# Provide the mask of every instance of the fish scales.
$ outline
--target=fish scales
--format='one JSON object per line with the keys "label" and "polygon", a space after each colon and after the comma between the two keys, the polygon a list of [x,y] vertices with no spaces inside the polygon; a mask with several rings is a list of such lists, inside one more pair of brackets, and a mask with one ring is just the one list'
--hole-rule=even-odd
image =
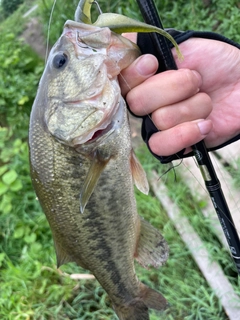
{"label": "fish scales", "polygon": [[[117,60],[122,58],[125,52],[129,59],[129,50],[132,50],[132,59],[124,63],[124,68],[138,56],[139,52],[133,44],[124,42],[109,31],[103,31],[110,34],[108,46],[116,45],[118,58],[108,60],[106,49],[104,55],[99,45],[91,51],[88,44],[83,59],[79,52],[84,51],[74,41],[76,33],[85,32],[86,27],[81,24],[77,28],[75,22],[67,21],[63,35],[51,51],[32,110],[30,124],[29,137],[31,172],[33,184],[52,231],[57,257],[58,266],[71,260],[92,272],[108,294],[119,319],[144,320],[149,319],[148,308],[163,309],[166,305],[166,301],[161,294],[143,285],[136,276],[134,265],[134,256],[144,266],[152,265],[159,266],[167,259],[168,251],[166,243],[159,232],[140,218],[137,212],[133,183],[139,179],[138,174],[144,179],[144,174],[132,151],[130,130],[125,102],[120,95],[120,89],[116,77],[122,68]],[[96,27],[90,27],[88,33],[92,36]],[[88,76],[95,65],[93,78]],[[96,88],[92,86],[98,77]],[[96,50],[101,50],[97,59]],[[83,79],[87,71],[87,81]],[[112,36],[115,42],[111,45]]]}
{"label": "fish scales", "polygon": [[[48,145],[39,125],[34,124],[31,143],[37,145],[42,155],[41,159],[35,162],[33,174],[33,180],[36,190],[40,190],[39,198],[54,234],[54,240],[59,248],[64,248],[65,253],[59,252],[65,259],[68,251],[72,254],[67,260],[74,261],[92,271],[97,277],[104,287],[108,286],[106,276],[107,271],[112,287],[108,293],[112,295],[114,291],[126,287],[120,283],[128,284],[128,277],[135,279],[135,288],[131,286],[134,293],[138,287],[138,282],[134,273],[133,256],[136,244],[131,240],[137,231],[135,226],[137,225],[136,217],[131,214],[132,210],[136,211],[135,201],[126,202],[132,192],[132,184],[126,183],[127,174],[122,174],[123,166],[122,159],[110,164],[99,180],[96,192],[92,195],[91,202],[87,204],[84,214],[79,214],[79,191],[81,187],[81,181],[87,173],[86,159],[81,157],[75,150],[57,142],[50,136]],[[37,175],[41,168],[45,168],[43,178]],[[99,269],[103,269],[104,276],[102,281]],[[76,196],[65,197],[63,190],[68,194]],[[125,262],[126,256],[130,258],[129,265]],[[77,215],[71,215],[71,212],[77,212]],[[129,167],[129,159],[125,162]],[[128,185],[130,188],[121,188]],[[112,215],[107,215],[108,210]],[[121,231],[116,235],[117,230]],[[125,135],[130,134],[125,131]],[[93,256],[93,252],[98,253]],[[93,268],[97,268],[97,273]],[[125,265],[126,270],[122,269]],[[120,272],[123,279],[119,276]],[[43,179],[43,185],[40,184]]]}

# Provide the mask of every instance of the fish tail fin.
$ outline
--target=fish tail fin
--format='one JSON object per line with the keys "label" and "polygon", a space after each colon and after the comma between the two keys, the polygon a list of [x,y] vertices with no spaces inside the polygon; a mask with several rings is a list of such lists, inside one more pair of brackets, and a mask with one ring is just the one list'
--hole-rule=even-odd
{"label": "fish tail fin", "polygon": [[148,310],[149,308],[157,310],[165,310],[168,304],[166,300],[163,295],[156,291],[148,287],[141,283],[140,286],[140,292],[139,296],[134,299],[127,304],[121,305],[113,305],[114,309],[120,320],[150,320]]}

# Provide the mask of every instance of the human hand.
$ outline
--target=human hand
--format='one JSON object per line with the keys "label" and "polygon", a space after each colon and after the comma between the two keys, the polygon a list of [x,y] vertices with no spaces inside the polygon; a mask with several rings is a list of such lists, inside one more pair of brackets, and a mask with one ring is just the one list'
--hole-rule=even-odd
{"label": "human hand", "polygon": [[155,75],[158,66],[156,58],[150,55],[143,55],[121,73],[124,80],[120,77],[120,85],[132,112],[138,115],[152,114],[152,119],[157,128],[162,131],[153,134],[149,141],[149,146],[154,153],[163,156],[168,156],[178,152],[184,148],[186,153],[190,151],[190,146],[204,139],[207,147],[213,147],[221,144],[240,133],[240,53],[238,48],[219,41],[196,38],[192,38],[180,44],[180,49],[184,57],[183,61],[179,63],[174,48],[173,53],[179,70],[171,70]]}

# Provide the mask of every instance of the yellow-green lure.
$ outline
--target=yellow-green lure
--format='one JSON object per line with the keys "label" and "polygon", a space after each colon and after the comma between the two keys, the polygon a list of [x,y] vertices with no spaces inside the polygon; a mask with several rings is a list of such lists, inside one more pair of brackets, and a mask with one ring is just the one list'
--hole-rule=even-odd
{"label": "yellow-green lure", "polygon": [[91,18],[91,7],[94,1],[90,0],[80,0],[77,9],[75,13],[75,20],[84,23],[88,24],[92,24],[98,27],[108,27],[112,31],[116,33],[120,34],[124,32],[140,32],[144,33],[155,32],[160,34],[164,36],[171,41],[176,49],[178,57],[181,61],[184,58],[176,42],[171,35],[164,30],[130,18],[119,14],[111,13],[101,13],[96,21],[97,22],[92,23]]}

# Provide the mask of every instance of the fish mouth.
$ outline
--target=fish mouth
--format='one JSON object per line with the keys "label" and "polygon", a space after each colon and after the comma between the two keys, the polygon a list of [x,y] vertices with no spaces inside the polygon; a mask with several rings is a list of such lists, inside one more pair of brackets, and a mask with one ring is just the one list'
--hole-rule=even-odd
{"label": "fish mouth", "polygon": [[114,122],[112,121],[106,128],[97,130],[95,131],[90,139],[85,142],[85,144],[88,144],[97,142],[98,140],[102,140],[103,136],[104,138],[104,139],[110,136],[114,131]]}
{"label": "fish mouth", "polygon": [[121,101],[115,114],[112,116],[111,121],[105,128],[96,130],[90,139],[85,142],[88,144],[98,142],[98,141],[102,143],[102,141],[106,139],[111,135],[114,133],[119,131],[119,130],[122,126],[124,120],[125,104],[121,103],[123,102]]}
{"label": "fish mouth", "polygon": [[81,130],[81,131],[80,135],[76,135],[74,139],[73,137],[72,144],[75,145],[83,145],[102,141],[102,139],[104,139],[110,135],[115,129],[115,119],[114,121],[116,111],[112,110],[108,114],[104,113],[104,110],[95,109],[87,115],[84,118],[81,123],[76,126],[78,127],[74,129],[75,133],[79,130],[77,129],[80,127],[85,123],[90,122],[91,124],[91,117],[94,121],[94,117],[99,118],[99,122],[94,124],[95,125],[90,125],[90,127],[85,126],[85,130]]}
{"label": "fish mouth", "polygon": [[86,146],[94,144],[95,146],[101,144],[105,141],[113,134],[117,133],[121,127],[123,122],[124,116],[125,107],[124,105],[120,103],[116,112],[110,116],[108,115],[102,123],[101,125],[95,127],[95,131],[94,129],[89,132],[84,139],[84,141],[79,137],[75,138],[73,142],[74,146],[86,145],[84,146]]}

